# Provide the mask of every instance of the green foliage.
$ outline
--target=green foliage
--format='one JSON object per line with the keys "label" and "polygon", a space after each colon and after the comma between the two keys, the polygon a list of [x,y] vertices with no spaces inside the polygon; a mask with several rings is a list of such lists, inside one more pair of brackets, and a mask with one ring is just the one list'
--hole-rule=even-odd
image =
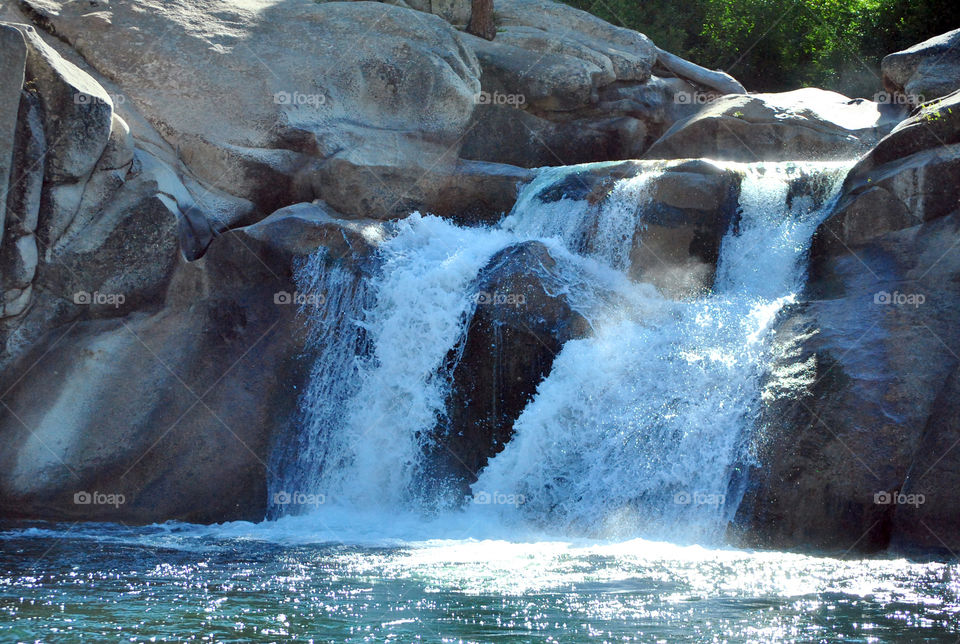
{"label": "green foliage", "polygon": [[752,91],[781,91],[806,86],[818,86],[855,96],[871,96],[881,89],[879,63],[883,56],[944,32],[960,27],[960,3],[956,0],[685,0],[565,0],[568,4],[587,10],[612,23],[646,33],[659,47],[710,68],[723,69],[736,77]]}

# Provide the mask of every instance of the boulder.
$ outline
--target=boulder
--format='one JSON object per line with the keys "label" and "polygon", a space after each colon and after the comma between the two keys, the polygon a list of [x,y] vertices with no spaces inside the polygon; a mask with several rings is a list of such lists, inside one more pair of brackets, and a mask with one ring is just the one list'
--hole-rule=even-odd
{"label": "boulder", "polygon": [[[416,10],[437,15],[453,25],[460,27],[465,27],[471,17],[471,4],[470,0],[408,0],[405,5]],[[398,0],[398,2],[392,2],[389,4],[399,4],[404,7],[403,0]]]}
{"label": "boulder", "polygon": [[683,297],[705,293],[712,287],[722,240],[737,214],[741,176],[738,172],[701,161],[669,165],[649,188],[650,202],[643,207],[641,228],[635,233],[630,258],[630,274],[633,279],[654,284],[662,292],[673,297]]}
{"label": "boulder", "polygon": [[511,208],[521,185],[532,178],[533,174],[527,170],[505,164],[458,160],[450,149],[428,144],[409,145],[401,139],[393,140],[386,135],[377,140],[372,139],[363,143],[359,149],[337,154],[324,162],[314,178],[327,203],[341,211],[357,217],[382,219],[401,218],[418,209],[466,223],[494,222]]}
{"label": "boulder", "polygon": [[[685,297],[703,293],[712,287],[721,242],[737,213],[741,172],[705,161],[634,161],[615,164],[600,164],[584,167],[543,188],[537,198],[547,204],[564,199],[588,202],[588,221],[598,220],[603,209],[620,207],[609,200],[613,191],[628,187],[624,182],[633,182],[637,187],[635,225],[632,248],[627,259],[627,272],[634,280],[651,283],[669,297]],[[590,253],[593,249],[584,247],[583,252]]]}
{"label": "boulder", "polygon": [[436,441],[431,460],[436,464],[436,476],[460,492],[454,496],[460,500],[489,459],[502,450],[512,434],[513,423],[534,394],[540,382],[549,375],[554,358],[567,340],[584,337],[590,333],[589,322],[572,307],[567,298],[562,266],[550,254],[546,246],[539,242],[523,242],[504,249],[496,254],[478,276],[474,290],[476,303],[464,335],[447,359],[451,387],[445,405],[445,415],[435,431]]}
{"label": "boulder", "polygon": [[[456,144],[469,119],[479,86],[477,62],[450,25],[438,17],[379,3],[318,3],[308,0],[262,2],[257,9],[223,0],[211,0],[198,7],[195,2],[144,0],[104,8],[69,2],[22,0],[37,19],[75,47],[97,70],[117,83],[133,106],[175,147],[191,169],[204,183],[253,202],[265,213],[299,201],[320,198],[351,214],[362,195],[348,202],[336,196],[352,193],[339,180],[356,186],[360,179],[320,168],[320,161],[346,158],[372,190],[386,189],[400,194],[409,185],[419,157],[432,157],[431,148],[450,149],[456,161]],[[405,163],[411,168],[403,173],[390,170]],[[320,186],[313,177],[319,171],[324,175]]]}
{"label": "boulder", "polygon": [[18,26],[28,46],[26,77],[40,99],[49,148],[46,156],[47,180],[58,183],[71,183],[85,180],[93,170],[108,143],[113,121],[113,102],[101,85],[88,74],[61,56],[41,39],[32,26]]}
{"label": "boulder", "polygon": [[946,33],[936,36],[902,51],[890,54],[884,57],[881,64],[882,79],[885,89],[892,94],[894,100],[911,105],[917,105],[954,92],[960,88],[960,28]]}
{"label": "boulder", "polygon": [[371,219],[347,219],[334,211],[321,201],[310,203],[295,204],[279,210],[259,222],[241,229],[244,235],[262,244],[281,255],[290,257],[307,256],[320,247],[326,248],[332,258],[339,260],[368,258],[373,254],[373,249],[387,234],[382,221]]}
{"label": "boulder", "polygon": [[[536,115],[530,112],[500,105],[479,105],[474,114],[475,125],[464,138],[461,154],[465,158],[503,163],[526,168],[534,168],[555,165],[568,165],[616,159],[633,158],[641,154],[649,140],[647,125],[641,120],[628,116],[600,120],[593,118],[575,119],[557,122]],[[509,141],[510,145],[503,145],[503,140]]]}
{"label": "boulder", "polygon": [[501,95],[505,103],[540,111],[569,111],[584,107],[596,98],[598,88],[616,80],[611,60],[573,40],[565,41],[541,30],[521,26],[504,29],[494,41],[467,35],[467,43],[475,53],[483,71],[481,101],[497,104]]}
{"label": "boulder", "polygon": [[[480,95],[460,153],[465,158],[529,167],[568,165],[595,161],[637,158],[675,122],[696,112],[698,99],[745,89],[725,73],[709,71],[656,48],[645,36],[607,24],[592,15],[561,4],[539,0],[501,0],[496,4],[499,29],[493,41],[468,36],[464,42],[474,50],[482,70]],[[503,139],[512,142],[508,147],[500,144]]]}
{"label": "boulder", "polygon": [[[131,112],[141,113],[148,130],[156,129],[176,152],[170,166],[182,161],[207,191],[219,191],[249,202],[260,213],[319,198],[352,217],[396,218],[415,210],[490,221],[509,209],[517,186],[505,179],[517,169],[470,165],[467,160],[524,167],[637,157],[679,118],[689,116],[698,107],[683,96],[715,96],[742,87],[725,74],[704,69],[657,49],[644,35],[618,27],[569,6],[543,0],[499,0],[496,5],[499,34],[492,42],[455,31],[467,4],[447,0],[415,3],[321,2],[310,0],[262,0],[256,9],[221,0],[163,2],[143,0],[104,7],[60,0],[19,0],[33,21],[77,50],[103,78],[109,78],[124,101],[123,117],[136,133],[142,128]],[[504,186],[492,201],[481,197],[497,181]],[[77,196],[64,190],[62,202]]]}
{"label": "boulder", "polygon": [[[949,447],[955,442],[953,392],[960,356],[960,334],[955,323],[960,305],[954,285],[960,278],[960,205],[950,187],[960,181],[957,144],[935,146],[922,124],[913,119],[901,125],[849,173],[833,212],[817,230],[811,249],[810,280],[800,303],[790,308],[777,325],[758,432],[758,464],[737,518],[744,544],[778,548],[806,547],[838,551],[875,551],[887,548],[949,552],[959,547],[952,473],[960,469],[960,454]],[[933,125],[946,141],[954,141],[949,113]]]}
{"label": "boulder", "polygon": [[815,237],[814,248],[826,253],[843,251],[843,245],[856,245],[891,231],[909,227],[947,215],[958,208],[958,199],[954,188],[960,180],[960,90],[944,98],[922,106],[915,114],[901,123],[849,171],[844,183],[842,196],[834,212]]}
{"label": "boulder", "polygon": [[[94,77],[67,59],[30,25],[14,24],[1,27],[4,34],[15,33],[25,45],[24,86],[14,113],[15,130],[10,139],[13,163],[0,246],[0,287],[3,293],[0,338],[5,349],[0,355],[0,364],[6,364],[52,328],[78,317],[116,316],[135,307],[150,305],[163,295],[181,247],[188,257],[196,257],[209,243],[212,233],[205,216],[196,212],[196,203],[170,166],[137,149],[127,122],[113,110],[113,98]],[[76,300],[97,294],[124,300],[104,307],[92,302],[78,309]],[[216,195],[207,196],[215,204]]]}
{"label": "boulder", "polygon": [[874,103],[861,99],[851,100],[837,93],[811,88],[777,94],[727,95],[708,102],[695,114],[675,124],[646,152],[645,159],[701,158],[749,162],[764,161],[831,159],[853,158],[865,152],[895,125],[897,115]]}
{"label": "boulder", "polygon": [[[882,550],[895,543],[905,547],[925,545],[931,538],[916,539],[917,529],[906,535],[893,528],[896,515],[913,510],[888,500],[902,493],[941,495],[950,493],[940,486],[948,480],[928,476],[906,486],[909,471],[928,469],[936,458],[924,450],[923,443],[941,440],[935,429],[939,415],[951,412],[937,403],[938,395],[956,367],[960,336],[953,321],[960,312],[960,302],[950,284],[960,277],[960,263],[948,251],[960,238],[960,222],[955,214],[924,224],[889,232],[832,257],[814,256],[816,276],[808,286],[807,301],[788,310],[776,329],[771,370],[764,389],[764,406],[758,428],[758,464],[738,516],[750,533],[746,544],[777,548],[817,548],[840,552]],[[925,517],[948,522],[950,506],[924,506]],[[943,467],[956,470],[959,456],[945,453]],[[955,531],[939,535],[950,548],[958,547]]]}
{"label": "boulder", "polygon": [[960,460],[954,452],[960,440],[960,418],[957,403],[960,398],[960,383],[956,367],[944,384],[933,403],[933,411],[922,431],[910,467],[899,491],[902,496],[895,500],[891,530],[891,545],[895,548],[938,552],[945,556],[950,556],[958,541],[955,535],[960,534],[960,506],[956,492],[960,483]]}
{"label": "boulder", "polygon": [[16,122],[14,135],[11,139],[13,170],[10,175],[9,191],[6,197],[5,225],[0,243],[0,290],[4,295],[4,306],[0,314],[0,319],[21,315],[29,303],[32,290],[31,286],[39,260],[39,252],[35,235],[38,225],[44,173],[45,137],[38,99],[31,93],[22,93],[17,112],[23,116]]}

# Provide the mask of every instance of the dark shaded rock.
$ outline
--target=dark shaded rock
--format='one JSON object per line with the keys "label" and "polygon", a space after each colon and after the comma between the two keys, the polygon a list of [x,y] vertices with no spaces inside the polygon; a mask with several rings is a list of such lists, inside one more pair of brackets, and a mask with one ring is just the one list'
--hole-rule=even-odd
{"label": "dark shaded rock", "polygon": [[[0,25],[0,195],[7,195],[13,166],[15,132],[17,127],[21,96],[24,79],[27,51],[24,39],[18,29],[5,25]],[[5,198],[0,196],[0,240],[2,240],[5,216],[3,209]]]}
{"label": "dark shaded rock", "polygon": [[960,357],[960,335],[955,322],[960,313],[960,256],[953,252],[960,239],[960,213],[954,196],[940,186],[956,173],[955,145],[921,151],[864,173],[852,170],[834,212],[818,229],[811,252],[811,278],[802,303],[788,309],[777,328],[758,432],[758,464],[738,514],[737,528],[742,543],[778,548],[817,548],[840,552],[881,550],[892,545],[902,549],[957,548],[956,507],[947,499],[953,492],[951,475],[939,477],[928,472],[960,469],[960,455],[946,449],[953,438],[951,388]]}
{"label": "dark shaded rock", "polygon": [[920,438],[911,467],[902,486],[897,490],[902,496],[893,499],[892,546],[900,549],[934,551],[944,556],[952,556],[958,545],[957,536],[960,532],[960,497],[956,494],[960,486],[960,456],[956,452],[960,442],[960,375],[955,368],[943,386],[933,404],[931,414]]}
{"label": "dark shaded rock", "polygon": [[770,547],[813,547],[843,551],[874,551],[886,548],[941,550],[958,547],[952,474],[960,468],[960,454],[949,448],[955,439],[953,394],[960,351],[960,335],[955,322],[960,313],[960,258],[954,250],[960,242],[960,209],[954,187],[960,180],[956,94],[920,110],[901,124],[849,172],[832,215],[817,229],[811,249],[810,279],[803,303],[790,309],[778,325],[759,433],[759,464],[738,515],[738,528],[745,543]]}
{"label": "dark shaded rock", "polygon": [[630,274],[634,279],[651,283],[667,295],[681,297],[702,293],[712,287],[722,239],[737,215],[741,175],[731,170],[724,170],[706,162],[688,162],[668,167],[655,181],[650,190],[651,202],[643,207],[642,227],[634,234],[634,246],[630,255]]}
{"label": "dark shaded rock", "polygon": [[[283,215],[252,230],[240,229],[219,235],[202,258],[189,263],[180,258],[161,309],[104,319],[89,319],[56,327],[33,343],[33,348],[3,371],[0,389],[6,407],[0,412],[0,515],[48,519],[150,522],[172,519],[202,522],[262,519],[266,512],[269,452],[275,435],[289,431],[310,365],[301,359],[307,330],[286,294],[296,290],[291,271],[293,257],[311,252],[336,235],[331,231],[315,245],[291,245]],[[123,495],[122,504],[83,502],[83,493]]]}
{"label": "dark shaded rock", "polygon": [[475,111],[471,129],[464,139],[461,155],[465,158],[509,164],[526,168],[574,164],[617,159],[637,158],[648,144],[647,127],[641,120],[627,116],[569,118],[565,120],[551,120],[522,109],[500,105],[479,105]]}
{"label": "dark shaded rock", "polygon": [[463,490],[477,478],[477,473],[510,439],[514,422],[534,394],[539,383],[549,375],[554,358],[567,340],[584,337],[590,333],[589,323],[568,302],[560,268],[542,243],[524,242],[498,252],[479,275],[476,286],[476,305],[464,337],[449,357],[451,388],[446,405],[446,415],[437,429],[433,456],[441,479],[447,479]]}
{"label": "dark shaded rock", "polygon": [[344,262],[356,267],[369,261],[377,244],[387,235],[384,222],[371,219],[347,219],[320,201],[310,203],[296,204],[279,210],[260,222],[242,229],[243,235],[255,240],[283,256],[291,259],[309,255],[321,247],[328,250],[328,261]]}
{"label": "dark shaded rock", "polygon": [[[0,510],[4,515],[37,518],[148,522],[175,519],[205,522],[262,518],[266,501],[265,466],[270,427],[282,424],[295,408],[295,395],[282,393],[292,388],[297,366],[291,361],[298,329],[292,308],[275,305],[276,277],[252,257],[242,263],[226,260],[224,254],[250,252],[241,249],[229,251],[232,233],[220,240],[202,261],[182,265],[174,285],[177,302],[154,314],[133,314],[121,319],[94,320],[55,329],[18,363],[4,371],[7,408],[0,416],[2,478],[0,482]],[[75,493],[123,494],[123,505],[75,503]]]}
{"label": "dark shaded rock", "polygon": [[44,171],[45,138],[38,100],[33,93],[23,92],[20,97],[19,113],[23,116],[17,121],[13,139],[13,171],[10,175],[10,186],[6,198],[5,225],[0,227],[3,231],[0,244],[0,290],[3,298],[0,318],[8,318],[22,314],[29,304],[32,293],[32,284],[39,260],[39,252],[35,235],[39,217]]}
{"label": "dark shaded rock", "polygon": [[544,203],[549,203],[559,201],[563,199],[578,200],[586,200],[593,204],[601,203],[607,197],[618,181],[636,175],[639,167],[633,162],[621,163],[588,167],[565,175],[562,179],[542,189],[537,195],[537,199]]}

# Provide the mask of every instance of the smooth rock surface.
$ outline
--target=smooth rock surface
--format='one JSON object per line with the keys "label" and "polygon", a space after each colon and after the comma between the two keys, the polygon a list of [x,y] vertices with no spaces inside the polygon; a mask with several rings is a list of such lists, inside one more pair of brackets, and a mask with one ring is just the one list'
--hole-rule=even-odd
{"label": "smooth rock surface", "polygon": [[861,99],[852,100],[839,94],[812,88],[777,94],[726,95],[707,103],[696,114],[674,125],[646,152],[645,159],[705,158],[746,162],[853,158],[869,150],[896,123],[877,104]]}
{"label": "smooth rock surface", "polygon": [[960,28],[949,32],[936,36],[902,51],[893,53],[884,57],[881,64],[883,85],[897,100],[901,100],[911,105],[917,105],[954,92],[960,89]]}

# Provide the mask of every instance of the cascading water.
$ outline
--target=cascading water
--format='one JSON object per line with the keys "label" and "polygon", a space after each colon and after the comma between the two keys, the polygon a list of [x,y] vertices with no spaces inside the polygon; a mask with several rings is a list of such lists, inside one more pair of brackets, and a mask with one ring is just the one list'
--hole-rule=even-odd
{"label": "cascading water", "polygon": [[[440,218],[417,215],[363,233],[380,242],[377,257],[355,256],[348,267],[318,253],[299,268],[298,300],[309,330],[313,372],[303,399],[300,431],[274,446],[270,519],[259,523],[124,525],[81,523],[0,526],[0,612],[0,639],[14,641],[61,639],[179,639],[188,631],[219,640],[414,641],[955,641],[959,632],[957,563],[825,557],[732,549],[718,539],[740,500],[771,320],[803,283],[802,254],[825,209],[801,196],[843,174],[837,167],[729,166],[743,174],[739,210],[722,242],[712,292],[673,300],[632,277],[636,237],[654,239],[663,221],[663,185],[654,171],[610,185],[579,181],[581,168],[547,169],[525,189],[513,213],[495,228],[462,228]],[[455,425],[471,415],[444,414],[452,399],[472,404],[463,373],[477,367],[474,338],[507,338],[477,331],[476,320],[526,320],[556,312],[532,300],[524,310],[481,308],[477,292],[490,283],[510,294],[530,275],[589,319],[589,336],[564,343],[501,451],[488,459],[466,500],[461,479],[447,489],[447,472],[430,460],[442,445],[456,447]],[[518,259],[504,281],[486,281],[491,273]],[[553,261],[547,261],[539,244],[499,251],[526,240],[542,240]]]}
{"label": "cascading water", "polygon": [[[471,287],[478,273],[496,252],[519,241],[540,240],[548,246],[567,281],[570,303],[592,323],[593,336],[568,342],[554,361],[553,369],[515,423],[513,439],[487,465],[472,488],[475,500],[495,500],[490,504],[469,503],[456,517],[511,526],[532,525],[548,531],[601,536],[642,536],[684,541],[714,541],[737,508],[743,489],[767,332],[776,314],[803,284],[802,256],[826,208],[804,199],[788,199],[789,182],[805,173],[836,182],[842,175],[841,165],[784,164],[728,165],[743,172],[738,223],[723,238],[714,289],[702,297],[683,300],[664,299],[651,285],[631,281],[626,274],[635,231],[642,230],[644,206],[655,172],[619,181],[601,208],[589,208],[584,200],[564,198],[546,204],[539,197],[544,189],[582,168],[547,168],[522,192],[512,213],[494,228],[463,228],[436,217],[415,214],[398,224],[394,235],[380,246],[378,276],[313,316],[317,343],[325,344],[304,401],[305,422],[297,442],[299,455],[276,488],[322,495],[327,503],[313,515],[322,521],[338,512],[380,520],[414,510],[425,475],[423,455],[450,386],[442,363],[462,335],[473,304]],[[344,278],[310,262],[300,273],[301,288],[333,289]],[[358,334],[365,338],[367,351],[355,351]]]}
{"label": "cascading water", "polygon": [[[309,376],[310,388],[302,400],[304,417],[310,420],[311,427],[323,428],[326,435],[337,436],[346,430],[342,411],[356,395],[361,381],[359,375],[362,359],[367,353],[366,332],[362,324],[363,311],[372,304],[368,281],[341,266],[328,263],[324,253],[316,253],[299,270],[299,286],[305,295],[299,311],[309,321],[308,343],[318,350]],[[270,482],[270,499],[282,499],[288,490],[312,490],[325,472],[338,471],[344,464],[340,461],[341,452],[333,450],[331,443],[298,433],[281,438],[283,442],[274,449],[270,470],[283,473],[282,478],[274,477]],[[270,505],[271,518],[285,511],[299,512],[310,508],[299,504]]]}

